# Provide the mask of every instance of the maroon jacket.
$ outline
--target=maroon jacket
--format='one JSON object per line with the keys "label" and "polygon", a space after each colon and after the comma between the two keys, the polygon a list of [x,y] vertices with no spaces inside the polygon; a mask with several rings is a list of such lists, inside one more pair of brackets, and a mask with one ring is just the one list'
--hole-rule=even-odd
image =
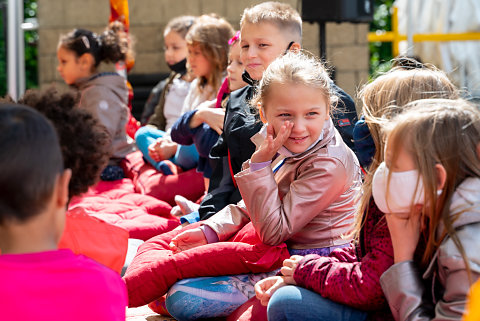
{"label": "maroon jacket", "polygon": [[369,206],[369,214],[360,235],[360,241],[356,244],[352,243],[349,247],[334,250],[328,257],[322,257],[314,254],[305,256],[299,264],[294,273],[294,279],[298,285],[316,292],[333,301],[370,312],[369,320],[384,320],[393,319],[389,309],[379,281],[380,277],[393,263],[393,249],[389,232],[383,213],[378,209],[372,199]]}

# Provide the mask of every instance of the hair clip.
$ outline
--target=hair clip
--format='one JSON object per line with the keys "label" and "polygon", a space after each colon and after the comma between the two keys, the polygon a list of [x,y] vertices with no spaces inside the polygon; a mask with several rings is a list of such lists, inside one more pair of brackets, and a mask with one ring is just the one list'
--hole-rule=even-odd
{"label": "hair clip", "polygon": [[81,38],[84,44],[87,49],[90,49],[90,43],[88,39],[84,34]]}
{"label": "hair clip", "polygon": [[233,37],[228,41],[228,44],[231,45],[235,43],[235,42],[239,40],[240,36],[240,31],[237,31]]}

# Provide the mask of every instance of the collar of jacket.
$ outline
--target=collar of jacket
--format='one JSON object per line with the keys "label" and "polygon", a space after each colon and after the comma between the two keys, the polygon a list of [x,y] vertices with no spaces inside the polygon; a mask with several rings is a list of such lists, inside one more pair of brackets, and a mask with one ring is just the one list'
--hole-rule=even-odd
{"label": "collar of jacket", "polygon": [[[301,153],[295,154],[292,153],[282,146],[283,150],[279,153],[286,157],[285,162],[296,161],[316,152],[330,143],[330,142],[335,135],[335,129],[331,117],[330,119],[325,121],[321,137],[314,145],[310,147],[305,151]],[[258,148],[265,139],[266,124],[264,125],[260,131],[250,138],[251,140]]]}
{"label": "collar of jacket", "polygon": [[[454,229],[470,224],[480,222],[480,212],[478,209],[480,205],[480,178],[469,177],[465,179],[456,189],[452,196],[450,204],[450,215],[454,220],[452,225]],[[438,251],[437,249],[423,276],[425,278],[431,276],[436,266],[436,261],[438,257]],[[444,231],[444,226],[441,221],[436,232],[437,237],[440,237]]]}
{"label": "collar of jacket", "polygon": [[248,72],[245,69],[244,72],[242,74],[242,80],[249,85],[255,87],[257,87],[260,81],[252,79]]}
{"label": "collar of jacket", "polygon": [[[121,77],[120,75],[115,72],[101,72],[103,73],[98,73],[91,76],[78,79],[72,86],[79,88],[80,88],[86,84],[98,78],[105,76],[117,76]],[[124,79],[123,76],[122,79]]]}

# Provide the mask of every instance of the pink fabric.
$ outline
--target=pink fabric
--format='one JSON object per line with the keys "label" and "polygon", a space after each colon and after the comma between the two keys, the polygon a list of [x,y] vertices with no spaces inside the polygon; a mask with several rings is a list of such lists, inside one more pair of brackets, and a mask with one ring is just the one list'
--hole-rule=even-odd
{"label": "pink fabric", "polygon": [[80,321],[91,320],[96,321],[105,320],[124,321],[127,298],[125,286],[118,274],[111,270],[82,255],[75,255],[69,250],[51,251],[27,254],[5,255],[0,255],[0,320],[29,320],[44,321],[61,320]]}
{"label": "pink fabric", "polygon": [[217,108],[221,108],[223,106],[221,105],[225,95],[229,93],[230,93],[229,86],[229,82],[228,77],[226,77],[223,82],[217,94],[215,107]]}
{"label": "pink fabric", "polygon": [[137,151],[128,155],[122,164],[126,176],[133,180],[135,192],[142,194],[149,195],[166,202],[173,206],[176,205],[174,198],[177,195],[181,195],[190,200],[194,201],[201,197],[205,191],[204,181],[202,173],[198,173],[195,168],[193,169],[173,175],[164,175],[156,170],[154,167],[144,161],[141,151]]}
{"label": "pink fabric", "polygon": [[251,223],[247,224],[232,238],[228,241],[204,245],[174,254],[169,248],[169,244],[172,238],[186,229],[197,228],[201,223],[199,222],[188,226],[182,230],[175,230],[153,238],[141,245],[135,257],[129,266],[123,278],[127,285],[129,300],[129,306],[134,307],[146,304],[164,295],[173,284],[179,280],[187,278],[203,276],[214,276],[235,274],[269,272],[281,267],[283,260],[290,256],[284,243],[276,246],[271,246],[261,243]]}
{"label": "pink fabric", "polygon": [[171,206],[167,203],[150,196],[136,193],[134,184],[129,178],[115,181],[101,181],[87,192],[79,197],[72,198],[69,209],[73,209],[77,207],[83,207],[88,214],[109,223],[126,229],[129,233],[129,237],[144,240],[171,230],[179,225],[179,220],[170,214]]}

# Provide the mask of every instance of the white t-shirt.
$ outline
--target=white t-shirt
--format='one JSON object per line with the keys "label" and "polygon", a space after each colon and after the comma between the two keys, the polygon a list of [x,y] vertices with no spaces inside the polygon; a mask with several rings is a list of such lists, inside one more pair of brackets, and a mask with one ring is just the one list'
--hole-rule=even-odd
{"label": "white t-shirt", "polygon": [[191,83],[184,80],[180,78],[175,78],[170,86],[165,98],[164,108],[163,112],[166,120],[166,124],[165,131],[169,131],[177,119],[181,116],[182,112],[183,105],[189,91]]}

